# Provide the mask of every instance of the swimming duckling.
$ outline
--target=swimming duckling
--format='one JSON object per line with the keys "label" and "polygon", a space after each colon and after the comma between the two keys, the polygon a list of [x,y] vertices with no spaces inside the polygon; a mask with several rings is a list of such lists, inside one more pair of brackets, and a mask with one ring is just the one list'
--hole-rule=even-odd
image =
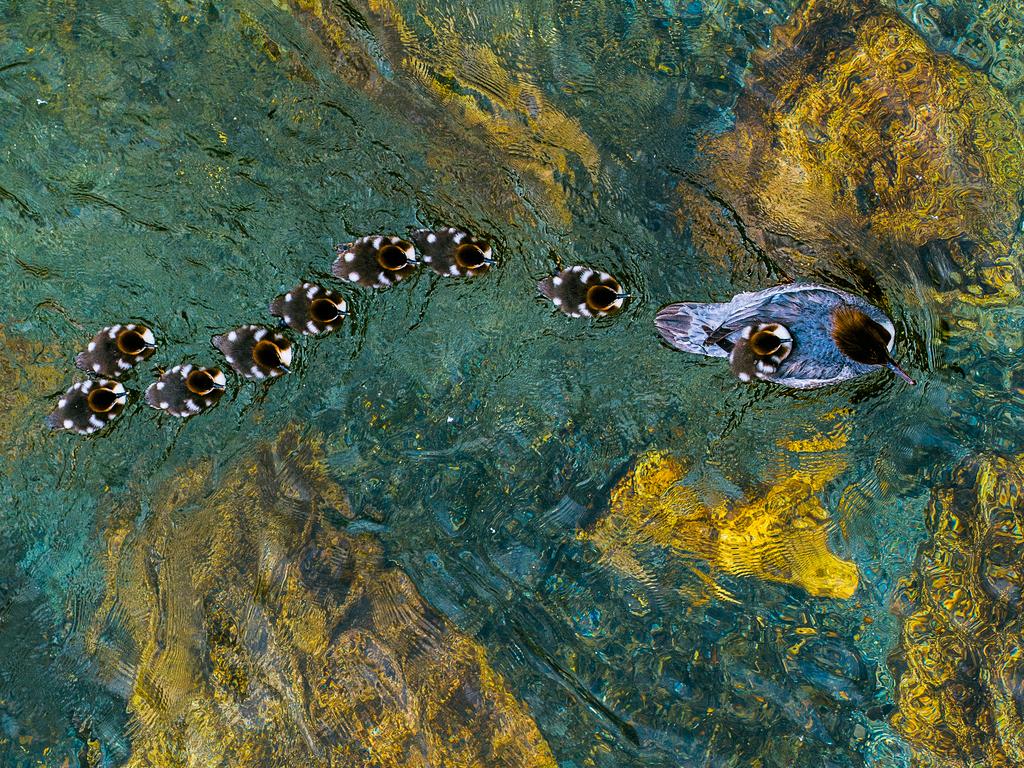
{"label": "swimming duckling", "polygon": [[377,235],[363,237],[350,244],[339,246],[337,250],[338,255],[332,267],[332,273],[339,279],[369,287],[380,288],[387,287],[411,275],[418,265],[413,244],[398,237]]}
{"label": "swimming duckling", "polygon": [[204,368],[185,364],[175,366],[164,372],[159,379],[148,387],[145,392],[145,402],[152,408],[164,410],[171,415],[180,418],[186,418],[206,410],[215,405],[223,395],[226,385],[225,373],[216,368]]}
{"label": "swimming duckling", "polygon": [[73,384],[59,400],[57,408],[47,416],[46,420],[51,429],[62,429],[85,435],[91,434],[106,426],[121,414],[127,399],[127,391],[120,382],[104,379],[97,381],[89,380]]}
{"label": "swimming duckling", "polygon": [[156,344],[153,332],[146,326],[134,324],[123,324],[104,328],[97,333],[89,343],[87,349],[77,355],[75,362],[80,369],[90,374],[111,377],[121,377],[138,363],[147,359],[154,353]]}
{"label": "swimming duckling", "polygon": [[493,259],[491,246],[485,241],[473,237],[467,233],[454,228],[446,228],[438,230],[418,230],[411,235],[411,240],[422,255],[422,262],[427,264],[438,274],[449,276],[475,276],[485,272],[497,262]]}
{"label": "swimming duckling", "polygon": [[340,294],[312,283],[305,282],[286,293],[277,297],[271,303],[269,308],[270,314],[281,318],[287,326],[298,332],[309,335],[324,335],[339,327],[347,313],[347,303]]}
{"label": "swimming duckling", "polygon": [[544,279],[538,283],[539,292],[548,298],[564,313],[572,317],[601,317],[614,314],[621,310],[628,294],[624,293],[618,281],[610,275],[584,266],[573,266]]}
{"label": "swimming duckling", "polygon": [[793,284],[740,294],[727,303],[682,303],[669,305],[659,311],[655,321],[658,332],[671,347],[695,354],[729,359],[732,370],[742,381],[760,379],[799,389],[809,389],[833,384],[886,367],[911,384],[915,383],[899,366],[891,355],[895,340],[895,326],[884,313],[861,298],[833,288],[810,284]]}
{"label": "swimming duckling", "polygon": [[276,377],[289,372],[292,356],[291,341],[281,334],[271,331],[264,327],[255,325],[243,325],[225,334],[214,336],[212,340],[213,345],[222,352],[233,369],[245,378],[253,380]]}

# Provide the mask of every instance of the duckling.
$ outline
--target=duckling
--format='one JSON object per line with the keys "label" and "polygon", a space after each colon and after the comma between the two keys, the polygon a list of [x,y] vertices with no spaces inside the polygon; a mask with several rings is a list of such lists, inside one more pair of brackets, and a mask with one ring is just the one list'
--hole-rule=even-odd
{"label": "duckling", "polygon": [[337,250],[338,255],[332,267],[332,273],[341,280],[357,283],[366,287],[381,288],[388,287],[411,275],[419,264],[415,257],[415,250],[413,244],[398,237],[377,235],[363,237],[350,244],[339,246]]}
{"label": "duckling", "polygon": [[243,325],[225,334],[214,336],[211,343],[221,351],[232,368],[245,378],[253,380],[276,377],[289,372],[292,356],[291,341],[282,335],[258,325]]}
{"label": "duckling", "polygon": [[792,337],[787,329],[778,323],[757,323],[744,328],[739,338],[735,343],[729,357],[731,369],[741,381],[747,382],[756,377],[776,373],[779,365],[792,351]]}
{"label": "duckling", "polygon": [[73,384],[60,399],[56,408],[47,416],[46,421],[49,427],[56,430],[62,429],[83,435],[89,435],[103,428],[119,416],[123,409],[127,399],[127,391],[121,382],[105,379],[101,379],[97,381],[89,380]]}
{"label": "duckling", "polygon": [[624,302],[630,296],[623,292],[619,282],[606,272],[602,272],[583,266],[572,266],[538,282],[539,292],[549,299],[564,313],[572,317],[601,317],[617,313],[622,309]]}
{"label": "duckling", "polygon": [[485,241],[475,238],[463,231],[453,228],[435,230],[424,229],[415,231],[411,236],[411,240],[422,255],[422,262],[429,265],[436,273],[448,276],[474,276],[484,273],[497,262],[493,259],[491,245]]}
{"label": "duckling", "polygon": [[346,301],[340,294],[312,283],[305,282],[286,293],[275,298],[269,305],[270,314],[281,318],[284,324],[300,333],[310,335],[326,335],[337,328],[348,313]]}
{"label": "duckling", "polygon": [[180,418],[186,418],[207,410],[217,403],[225,391],[226,381],[224,373],[216,368],[208,368],[196,367],[191,364],[176,365],[164,372],[159,379],[146,389],[144,397],[146,403],[152,408],[164,410],[171,415]]}
{"label": "duckling", "polygon": [[154,333],[146,326],[134,324],[124,324],[106,327],[99,331],[89,343],[86,350],[78,354],[75,360],[77,367],[90,374],[108,377],[121,377],[138,363],[147,359],[154,353],[156,345]]}
{"label": "duckling", "polygon": [[737,295],[727,303],[680,303],[667,306],[658,312],[655,322],[658,332],[670,346],[689,353],[729,359],[732,371],[743,382],[759,379],[798,389],[810,389],[838,383],[885,367],[911,385],[916,382],[900,368],[892,356],[895,340],[895,326],[884,313],[861,298],[833,288],[811,284],[792,284]]}

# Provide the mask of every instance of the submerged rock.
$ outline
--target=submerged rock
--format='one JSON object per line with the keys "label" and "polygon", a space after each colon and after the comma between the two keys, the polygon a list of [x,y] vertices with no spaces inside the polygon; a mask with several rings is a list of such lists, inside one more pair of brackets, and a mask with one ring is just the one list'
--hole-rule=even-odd
{"label": "submerged rock", "polygon": [[371,535],[349,535],[339,525],[351,515],[344,493],[329,478],[320,448],[287,429],[273,445],[262,445],[219,479],[208,465],[199,466],[169,483],[153,500],[153,509],[137,528],[138,509],[124,508],[108,530],[108,592],[89,634],[89,646],[104,681],[127,697],[133,724],[131,766],[296,765],[319,766],[505,766],[551,768],[556,764],[538,728],[488,661],[483,647],[460,633],[422,599],[405,572],[383,565],[380,546]]}
{"label": "submerged rock", "polygon": [[[607,513],[585,537],[595,543],[609,563],[628,572],[643,572],[641,561],[644,549],[665,548],[678,558],[697,558],[706,563],[712,580],[716,572],[764,579],[799,586],[815,597],[850,598],[858,586],[858,571],[856,565],[835,555],[828,549],[829,513],[819,498],[825,486],[847,468],[843,451],[848,437],[845,429],[831,434],[821,434],[807,441],[781,441],[779,466],[768,473],[776,478],[768,488],[751,488],[740,498],[715,499],[715,492],[686,479],[688,468],[683,461],[663,451],[651,451],[640,458],[630,473],[613,489]],[[716,587],[712,590],[725,597],[724,591]]]}
{"label": "submerged rock", "polygon": [[[292,0],[297,13],[330,52],[340,77],[385,103],[391,103],[414,122],[450,124],[466,140],[434,146],[425,159],[438,172],[449,173],[470,157],[491,171],[476,170],[470,183],[480,186],[475,193],[517,213],[531,215],[516,192],[505,183],[499,164],[506,163],[520,173],[560,222],[570,222],[568,180],[596,186],[600,161],[597,147],[578,122],[558,108],[524,68],[508,67],[489,46],[472,41],[448,17],[431,18],[423,8],[413,15],[393,0],[370,0],[356,3],[341,11],[325,0]],[[414,81],[426,96],[414,96],[393,86],[391,74],[396,71]],[[423,35],[417,22],[424,21],[434,34]],[[372,31],[373,45],[367,46],[367,31]]]}
{"label": "submerged rock", "polygon": [[1024,134],[1006,97],[983,76],[953,58],[938,54],[902,19],[872,0],[849,2],[810,0],[774,33],[773,46],[755,53],[746,88],[735,106],[735,128],[705,141],[706,173],[716,193],[739,220],[742,234],[758,250],[799,274],[833,272],[876,281],[880,272],[900,278],[910,269],[928,280],[936,292],[958,291],[957,297],[976,304],[1006,303],[1020,294],[1020,253],[1014,237],[1021,218],[1020,200],[1024,189]]}
{"label": "submerged rock", "polygon": [[994,767],[1024,765],[1024,660],[1020,651],[1024,638],[1024,457],[984,455],[959,464],[948,482],[934,489],[927,522],[932,538],[920,548],[912,575],[902,583],[893,610],[903,618],[899,644],[888,662],[896,679],[896,709],[891,722],[911,743],[919,767],[965,768],[982,764]]}

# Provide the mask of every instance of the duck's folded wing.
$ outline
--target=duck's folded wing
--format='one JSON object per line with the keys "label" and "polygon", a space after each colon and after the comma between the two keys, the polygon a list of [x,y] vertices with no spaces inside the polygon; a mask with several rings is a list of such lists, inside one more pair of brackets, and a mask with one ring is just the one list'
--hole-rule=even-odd
{"label": "duck's folded wing", "polygon": [[[766,291],[739,295],[725,307],[720,323],[707,333],[705,344],[709,346],[722,345],[727,340],[730,336],[748,326],[758,323],[780,323],[786,328],[801,315],[812,311],[815,306],[829,307],[840,301],[843,294],[833,289],[821,286],[796,284],[776,289],[770,294]],[[749,296],[753,302],[743,301]]]}
{"label": "duck's folded wing", "polygon": [[658,332],[671,346],[690,353],[718,357],[727,357],[732,347],[729,337],[751,324],[759,322],[779,322],[786,326],[806,309],[807,305],[835,303],[842,296],[841,292],[822,286],[803,284],[792,284],[755,292],[739,294],[727,303],[679,303],[666,306],[658,312],[655,321]]}

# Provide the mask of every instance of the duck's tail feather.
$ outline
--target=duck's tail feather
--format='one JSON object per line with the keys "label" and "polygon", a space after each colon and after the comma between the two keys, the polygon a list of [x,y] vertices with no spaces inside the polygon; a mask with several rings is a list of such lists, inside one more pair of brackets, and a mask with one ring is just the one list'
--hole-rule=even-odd
{"label": "duck's tail feather", "polygon": [[538,290],[542,295],[552,301],[559,293],[558,289],[554,282],[556,276],[547,277],[539,281],[537,285]]}
{"label": "duck's tail feather", "polygon": [[716,344],[705,346],[709,334],[720,326],[726,318],[728,305],[715,303],[675,303],[662,308],[656,315],[655,324],[659,334],[670,346],[689,353],[717,357],[728,357],[728,352]]}

